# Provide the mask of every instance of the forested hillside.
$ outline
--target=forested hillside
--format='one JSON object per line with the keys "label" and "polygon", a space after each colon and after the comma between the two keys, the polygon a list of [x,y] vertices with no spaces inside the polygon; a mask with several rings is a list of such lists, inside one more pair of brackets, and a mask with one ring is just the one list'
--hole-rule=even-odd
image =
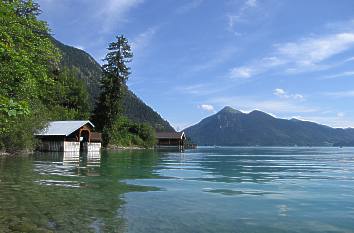
{"label": "forested hillside", "polygon": [[[62,54],[61,67],[73,67],[77,68],[78,72],[78,77],[86,83],[88,90],[90,94],[90,98],[92,106],[95,104],[96,99],[100,92],[100,85],[99,81],[101,77],[101,68],[99,64],[94,60],[94,58],[84,51],[73,47],[65,45],[53,38],[54,43],[60,50]],[[152,126],[159,131],[174,131],[173,127],[156,112],[152,108],[148,106],[132,92],[128,90],[124,98],[123,103],[124,112],[125,116],[132,120],[136,122],[144,123],[148,123]]]}
{"label": "forested hillside", "polygon": [[100,91],[99,82],[101,75],[101,67],[89,54],[82,50],[78,49],[74,47],[65,45],[52,37],[52,42],[53,40],[55,46],[60,50],[62,57],[60,64],[62,70],[64,66],[65,67],[73,67],[77,68],[78,72],[77,71],[77,76],[86,83],[90,96],[91,103],[94,103]]}

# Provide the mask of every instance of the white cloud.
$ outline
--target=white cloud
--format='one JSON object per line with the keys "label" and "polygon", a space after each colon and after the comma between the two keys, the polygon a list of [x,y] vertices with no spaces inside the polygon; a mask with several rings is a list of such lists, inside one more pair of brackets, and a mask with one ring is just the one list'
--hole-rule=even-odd
{"label": "white cloud", "polygon": [[243,78],[249,78],[253,75],[254,71],[255,70],[251,70],[253,69],[249,67],[237,67],[230,70],[230,76],[232,79]]}
{"label": "white cloud", "polygon": [[287,93],[284,89],[279,88],[275,88],[277,89],[274,89],[273,94],[281,98],[289,99],[300,100],[304,100],[304,96],[300,94],[291,94]]}
{"label": "white cloud", "polygon": [[149,28],[145,31],[141,33],[135,38],[133,40],[131,43],[131,47],[133,52],[136,52],[143,49],[147,47],[153,37],[156,33],[158,29],[158,27],[154,26],[156,27],[151,27]]}
{"label": "white cloud", "polygon": [[354,57],[351,57],[347,59],[346,58],[345,62],[349,62],[354,61]]}
{"label": "white cloud", "polygon": [[324,95],[338,98],[353,97],[354,97],[354,90],[349,90],[347,91],[343,91],[329,92],[323,93]]}
{"label": "white cloud", "polygon": [[107,32],[111,30],[114,25],[123,22],[127,20],[126,17],[127,13],[133,8],[142,3],[143,3],[144,0],[106,0],[103,5],[101,3],[102,8],[97,10],[97,17],[101,22],[102,28],[102,32]]}
{"label": "white cloud", "polygon": [[207,104],[202,104],[197,107],[199,108],[205,110],[209,112],[215,112],[213,105]]}
{"label": "white cloud", "polygon": [[176,9],[176,12],[180,14],[186,13],[194,9],[199,7],[204,1],[205,0],[190,0],[187,4],[183,5],[180,7]]}
{"label": "white cloud", "polygon": [[204,84],[197,84],[185,86],[182,86],[176,87],[176,90],[183,93],[200,96],[208,95],[218,93],[230,88],[230,86],[225,85],[221,86],[217,86],[213,84],[208,84],[202,83]]}
{"label": "white cloud", "polygon": [[212,68],[213,68],[222,63],[228,60],[234,56],[238,49],[232,46],[225,46],[227,47],[221,49],[217,51],[213,54],[208,56],[205,62],[197,64],[192,66],[191,71],[194,72],[198,72]]}
{"label": "white cloud", "polygon": [[304,100],[304,96],[300,94],[293,94],[291,97],[298,100]]}
{"label": "white cloud", "polygon": [[338,112],[337,115],[337,117],[341,117],[340,118],[345,116],[345,113],[341,112]]}
{"label": "white cloud", "polygon": [[260,61],[264,68],[274,67],[285,64],[286,62],[286,60],[280,57],[274,56],[268,56],[270,57],[265,57],[260,60]]}
{"label": "white cloud", "polygon": [[257,0],[247,0],[245,4],[246,6],[251,7],[256,7],[258,3]]}
{"label": "white cloud", "polygon": [[[232,68],[235,72],[235,74],[241,77],[244,76],[250,77],[274,70],[287,74],[320,70],[331,68],[331,65],[325,64],[325,62],[336,55],[354,48],[354,31],[350,31],[337,33],[320,36],[305,37],[297,41],[273,45],[274,49],[270,54],[245,65]],[[346,75],[351,75],[351,73],[347,73]]]}
{"label": "white cloud", "polygon": [[354,76],[354,71],[346,71],[341,73],[340,73],[326,76],[320,79],[333,79],[343,77]]}
{"label": "white cloud", "polygon": [[296,42],[291,42],[283,44],[279,44],[275,45],[277,51],[278,56],[286,58],[290,62],[300,66],[309,66],[314,65],[325,60],[350,48],[354,46],[354,33],[346,32],[348,33],[341,33],[319,37],[309,38],[304,38]]}
{"label": "white cloud", "polygon": [[279,88],[276,88],[273,93],[274,93],[274,95],[281,97],[283,97],[286,93],[283,89]]}
{"label": "white cloud", "polygon": [[193,85],[185,86],[180,86],[175,89],[177,90],[184,93],[196,95],[202,95],[209,94],[213,93],[212,89],[211,89],[207,86],[204,84],[197,84]]}
{"label": "white cloud", "polygon": [[243,23],[248,21],[247,18],[247,13],[249,10],[258,6],[258,4],[257,0],[246,0],[244,2],[236,13],[227,15],[228,21],[228,29],[236,35],[240,35],[242,33],[236,32],[234,28],[237,22],[238,23]]}
{"label": "white cloud", "polygon": [[227,16],[228,20],[228,27],[231,31],[233,29],[235,22],[235,21],[237,18],[237,16],[233,15],[229,15]]}
{"label": "white cloud", "polygon": [[205,84],[194,84],[196,85],[182,86],[175,88],[179,91],[183,92],[183,93],[199,95],[200,94],[209,94],[209,88],[206,87]]}
{"label": "white cloud", "polygon": [[274,56],[267,56],[269,57],[264,57],[261,59],[257,61],[252,64],[245,66],[236,67],[232,68],[230,74],[228,75],[232,78],[249,78],[256,75],[260,74],[266,71],[277,67],[286,64],[286,62],[284,59]]}
{"label": "white cloud", "polygon": [[330,22],[325,25],[329,30],[336,31],[340,30],[343,31],[349,31],[353,29],[354,25],[354,19],[350,19],[352,20],[338,21],[334,22]]}

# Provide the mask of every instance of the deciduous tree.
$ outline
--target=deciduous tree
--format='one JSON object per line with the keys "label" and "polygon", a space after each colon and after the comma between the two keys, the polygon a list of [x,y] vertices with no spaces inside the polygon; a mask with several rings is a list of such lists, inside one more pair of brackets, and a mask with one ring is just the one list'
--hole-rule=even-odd
{"label": "deciduous tree", "polygon": [[[3,140],[8,141],[10,130],[12,135],[26,135],[29,139],[33,134],[34,124],[39,123],[36,121],[29,121],[26,119],[32,119],[41,105],[41,101],[45,99],[47,87],[53,84],[52,72],[56,68],[60,58],[59,53],[49,38],[49,30],[45,22],[38,20],[37,16],[40,12],[37,4],[30,0],[2,0],[0,3],[0,103],[0,146],[4,145]],[[25,128],[20,125],[25,123],[29,124],[26,131],[17,133],[14,131]],[[21,143],[17,143],[17,147],[21,147]]]}

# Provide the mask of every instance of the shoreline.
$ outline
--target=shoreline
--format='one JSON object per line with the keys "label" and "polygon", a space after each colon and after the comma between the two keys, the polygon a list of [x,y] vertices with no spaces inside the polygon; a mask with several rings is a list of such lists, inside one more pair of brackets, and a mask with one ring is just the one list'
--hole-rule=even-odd
{"label": "shoreline", "polygon": [[110,145],[104,148],[101,149],[103,150],[110,151],[114,151],[131,150],[139,150],[154,149],[152,148],[147,148],[135,146],[120,146]]}

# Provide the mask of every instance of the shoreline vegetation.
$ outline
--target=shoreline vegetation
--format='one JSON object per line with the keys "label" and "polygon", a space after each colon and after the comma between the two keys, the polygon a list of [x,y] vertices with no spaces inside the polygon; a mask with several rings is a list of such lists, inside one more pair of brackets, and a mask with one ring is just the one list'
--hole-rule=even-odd
{"label": "shoreline vegetation", "polygon": [[79,70],[72,66],[61,66],[62,60],[64,56],[50,34],[50,30],[46,22],[38,19],[40,12],[39,5],[31,0],[2,0],[0,4],[0,70],[0,154],[15,154],[24,151],[32,151],[36,146],[36,140],[34,134],[45,127],[50,120],[75,120],[90,119],[96,127],[97,131],[102,132],[103,138],[103,148],[111,144],[115,148],[152,148],[155,144],[155,130],[152,124],[132,121],[123,115],[123,99],[128,90],[126,83],[130,74],[130,68],[126,65],[132,60],[133,56],[128,40],[122,35],[116,37],[116,41],[109,44],[108,52],[104,60],[104,64],[101,68],[100,84],[101,89],[96,94],[96,103],[92,104],[87,84],[79,76]]}

